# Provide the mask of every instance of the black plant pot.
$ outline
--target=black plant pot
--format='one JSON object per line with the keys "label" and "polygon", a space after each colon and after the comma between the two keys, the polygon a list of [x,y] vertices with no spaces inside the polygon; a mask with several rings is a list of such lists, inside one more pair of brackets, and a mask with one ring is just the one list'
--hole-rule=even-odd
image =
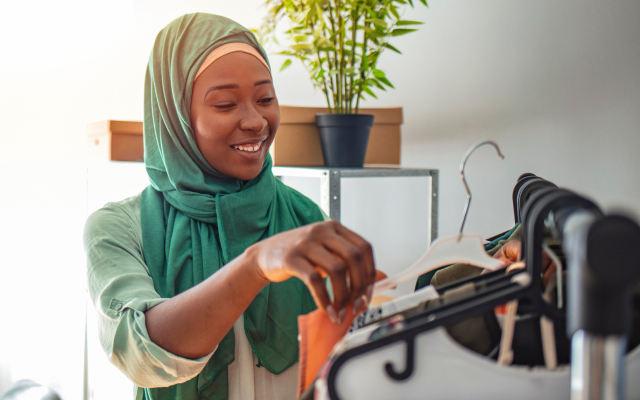
{"label": "black plant pot", "polygon": [[318,127],[323,155],[324,163],[326,167],[340,167],[363,168],[370,131],[374,121],[374,115],[364,114],[316,114],[316,123]]}

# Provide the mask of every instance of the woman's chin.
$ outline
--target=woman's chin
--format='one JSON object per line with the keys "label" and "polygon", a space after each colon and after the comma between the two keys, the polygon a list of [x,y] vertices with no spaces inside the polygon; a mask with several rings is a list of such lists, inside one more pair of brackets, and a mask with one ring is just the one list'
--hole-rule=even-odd
{"label": "woman's chin", "polygon": [[247,181],[256,178],[260,173],[263,167],[264,161],[264,156],[253,160],[243,160],[230,167],[225,175]]}

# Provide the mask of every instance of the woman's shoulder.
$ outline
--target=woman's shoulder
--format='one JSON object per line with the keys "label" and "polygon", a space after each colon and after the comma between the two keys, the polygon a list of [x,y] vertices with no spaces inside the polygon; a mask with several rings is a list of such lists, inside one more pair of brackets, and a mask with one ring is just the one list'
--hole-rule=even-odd
{"label": "woman's shoulder", "polygon": [[140,212],[141,194],[139,194],[120,201],[110,202],[103,207],[93,212],[88,218],[85,225],[85,241],[98,234],[108,232],[114,234],[118,232],[122,233],[126,232],[136,237],[141,238],[141,223]]}

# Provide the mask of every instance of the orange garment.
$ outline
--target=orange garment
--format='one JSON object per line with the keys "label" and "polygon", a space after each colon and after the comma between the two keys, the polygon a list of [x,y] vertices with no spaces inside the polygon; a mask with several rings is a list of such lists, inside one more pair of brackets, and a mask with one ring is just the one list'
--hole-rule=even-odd
{"label": "orange garment", "polygon": [[[365,310],[367,306],[363,304],[362,309],[354,314],[350,303],[346,309],[346,315],[341,324],[337,324],[332,323],[327,314],[321,308],[305,315],[298,316],[299,341],[299,372],[298,389],[297,398],[314,381],[317,375],[333,348],[347,333],[357,315],[361,312]],[[376,281],[386,278],[386,275],[380,271],[376,271]]]}

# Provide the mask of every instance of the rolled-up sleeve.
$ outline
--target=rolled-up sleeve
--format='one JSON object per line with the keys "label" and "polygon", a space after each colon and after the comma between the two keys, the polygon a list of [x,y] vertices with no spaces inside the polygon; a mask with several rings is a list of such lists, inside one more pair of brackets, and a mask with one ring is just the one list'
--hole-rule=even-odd
{"label": "rolled-up sleeve", "polygon": [[150,340],[145,323],[145,311],[167,300],[159,296],[155,289],[143,256],[139,213],[137,218],[117,203],[113,203],[91,214],[85,226],[84,241],[87,257],[87,269],[88,288],[97,316],[100,342],[110,361],[117,367],[135,384],[140,387],[165,387],[188,381],[197,375],[204,367],[213,353],[198,359],[187,359],[174,354],[162,348]]}

